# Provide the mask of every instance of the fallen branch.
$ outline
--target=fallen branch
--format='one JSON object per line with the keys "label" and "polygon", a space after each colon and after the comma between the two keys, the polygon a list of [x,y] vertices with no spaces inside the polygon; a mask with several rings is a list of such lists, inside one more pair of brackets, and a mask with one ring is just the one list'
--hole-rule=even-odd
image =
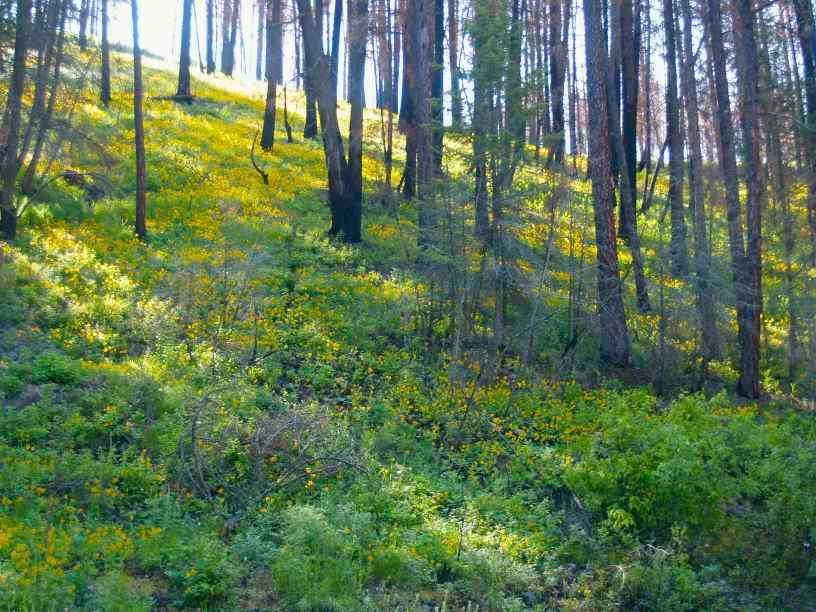
{"label": "fallen branch", "polygon": [[256,128],[256,132],[254,137],[250,153],[250,158],[253,165],[255,169],[260,175],[264,184],[267,185],[269,184],[269,178],[268,173],[261,169],[258,165],[255,160],[254,153],[259,132]]}

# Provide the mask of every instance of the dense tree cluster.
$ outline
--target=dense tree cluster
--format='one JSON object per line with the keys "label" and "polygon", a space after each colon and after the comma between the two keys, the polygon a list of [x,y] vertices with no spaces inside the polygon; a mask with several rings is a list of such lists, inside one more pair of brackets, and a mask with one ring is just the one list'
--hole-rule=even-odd
{"label": "dense tree cluster", "polygon": [[[811,0],[760,3],[744,0],[624,0],[616,2],[557,0],[362,0],[260,0],[248,7],[240,0],[207,0],[202,14],[205,58],[199,57],[202,72],[231,76],[246,68],[244,36],[256,36],[254,75],[268,82],[260,144],[266,153],[273,152],[280,85],[302,84],[306,94],[305,138],[321,138],[325,155],[332,234],[352,244],[363,240],[363,117],[367,84],[382,118],[383,202],[397,195],[414,201],[418,214],[418,242],[428,273],[438,270],[427,253],[454,249],[443,232],[447,178],[446,139],[469,142],[470,193],[457,212],[466,210],[474,244],[462,246],[461,256],[478,255],[482,272],[493,278],[463,298],[464,285],[449,293],[450,303],[478,301],[489,284],[493,311],[492,350],[504,354],[512,348],[504,330],[507,300],[514,299],[512,226],[519,215],[520,177],[524,172],[555,173],[573,181],[580,174],[586,155],[594,218],[597,283],[597,333],[602,363],[628,369],[633,363],[626,295],[630,270],[639,314],[660,312],[660,343],[668,332],[663,287],[670,277],[694,286],[703,380],[710,362],[722,359],[727,348],[723,309],[734,307],[740,395],[757,398],[761,392],[764,277],[782,267],[790,381],[816,362],[816,317],[813,298],[816,251],[816,41]],[[67,52],[91,53],[99,36],[99,98],[106,107],[112,98],[109,33],[111,0],[9,0],[2,8],[1,58],[8,85],[2,124],[2,233],[8,240],[16,236],[21,194],[33,194],[51,166],[41,159],[49,139],[59,138],[54,112]],[[137,235],[147,239],[143,102],[137,0],[132,0]],[[199,24],[193,0],[182,0],[176,102],[194,103],[191,62]],[[644,248],[641,225],[656,217],[670,225],[668,251]],[[719,221],[724,216],[730,257],[730,280],[711,255]],[[337,110],[341,98],[351,104],[348,135],[345,141]],[[404,143],[399,181],[394,187],[395,137]],[[550,203],[552,221],[573,196],[562,193]],[[769,270],[762,256],[770,243],[782,261]],[[655,186],[666,179],[665,199]],[[577,342],[575,327],[566,344]]]}

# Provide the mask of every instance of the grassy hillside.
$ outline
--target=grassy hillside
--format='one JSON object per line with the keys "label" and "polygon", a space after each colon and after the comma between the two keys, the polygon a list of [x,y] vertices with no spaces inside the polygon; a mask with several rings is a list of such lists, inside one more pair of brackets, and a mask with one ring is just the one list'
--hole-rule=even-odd
{"label": "grassy hillside", "polygon": [[[364,245],[352,249],[327,240],[322,148],[299,137],[302,100],[296,93],[289,101],[297,142],[287,145],[280,129],[274,154],[258,156],[271,178],[265,187],[249,163],[249,147],[263,109],[260,93],[220,79],[194,84],[201,101],[189,107],[155,99],[147,102],[148,246],[134,239],[130,98],[119,94],[109,110],[101,110],[91,93],[63,101],[82,140],[75,140],[53,167],[91,173],[105,196],[90,204],[82,188],[52,180],[26,208],[19,242],[2,248],[0,291],[0,608],[24,609],[505,610],[599,609],[690,610],[807,609],[816,599],[816,479],[816,424],[810,414],[782,404],[736,405],[725,393],[658,400],[649,389],[598,380],[592,386],[541,376],[541,371],[510,358],[491,385],[479,385],[473,368],[429,347],[427,337],[417,333],[430,290],[413,269],[415,212],[409,204],[379,201],[378,114],[369,114]],[[558,186],[552,174],[530,170],[526,218],[518,226],[521,270],[536,263],[549,240],[564,260],[577,243],[591,275],[592,246],[561,210],[549,217],[547,196]],[[148,95],[172,94],[175,77],[157,65],[146,71]],[[555,313],[564,308],[567,278],[555,276],[540,297]],[[656,333],[654,314],[632,318],[643,348]],[[128,64],[118,57],[113,91],[128,91]],[[586,214],[586,184],[576,178],[571,185],[581,216]],[[448,161],[453,176],[467,172],[453,142]],[[646,249],[658,249],[656,220],[646,227]],[[541,332],[543,344],[561,339],[554,323]],[[668,285],[666,290],[689,298],[689,287]]]}

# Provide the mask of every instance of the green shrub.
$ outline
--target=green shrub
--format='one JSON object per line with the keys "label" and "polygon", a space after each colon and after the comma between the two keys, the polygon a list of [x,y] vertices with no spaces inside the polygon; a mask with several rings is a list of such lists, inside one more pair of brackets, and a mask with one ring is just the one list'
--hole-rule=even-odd
{"label": "green shrub", "polygon": [[11,399],[20,394],[24,386],[24,382],[19,378],[13,374],[6,374],[0,373],[0,399]]}
{"label": "green shrub", "polygon": [[307,611],[316,610],[344,612],[360,608],[360,585],[358,568],[336,529],[331,526],[322,512],[310,506],[294,506],[282,514],[282,546],[272,569],[275,585],[279,595],[288,608]]}
{"label": "green shrub", "polygon": [[38,356],[35,360],[32,369],[32,381],[37,384],[48,383],[54,383],[64,385],[72,385],[78,383],[84,376],[83,369],[80,362],[72,359],[61,353],[54,351],[46,351]]}

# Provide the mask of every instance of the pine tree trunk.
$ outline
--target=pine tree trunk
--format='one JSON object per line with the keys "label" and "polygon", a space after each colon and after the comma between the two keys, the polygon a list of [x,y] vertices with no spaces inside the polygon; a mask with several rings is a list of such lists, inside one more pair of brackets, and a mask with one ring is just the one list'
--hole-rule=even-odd
{"label": "pine tree trunk", "polygon": [[[737,168],[725,51],[723,42],[720,0],[708,0],[707,31],[710,43],[711,57],[716,95],[716,121],[719,133],[720,149],[720,161],[724,178],[732,272],[735,287],[738,330],[740,353],[750,352],[750,313],[748,309],[749,296],[748,291],[750,280],[747,274],[747,266],[740,207]],[[750,360],[741,358],[739,389],[742,390],[742,374],[743,364]]]}
{"label": "pine tree trunk", "polygon": [[417,103],[415,99],[417,88],[416,84],[417,76],[417,57],[418,53],[417,44],[415,0],[401,0],[403,35],[403,63],[402,94],[399,118],[399,131],[405,135],[406,148],[405,163],[402,179],[402,196],[407,199],[413,198],[416,192],[417,168],[417,142],[418,138]]}
{"label": "pine tree trunk", "polygon": [[435,226],[435,216],[431,197],[434,179],[438,175],[435,162],[434,137],[436,126],[433,115],[433,83],[434,73],[433,66],[435,47],[435,0],[408,0],[414,3],[412,30],[415,47],[415,78],[413,98],[415,105],[416,155],[416,194],[419,200],[418,241],[421,247],[431,244]]}
{"label": "pine tree trunk", "polygon": [[804,76],[805,104],[805,129],[809,170],[808,183],[808,216],[811,238],[811,265],[816,267],[816,31],[814,27],[814,19],[812,7],[810,0],[792,0],[796,17],[797,29],[802,55],[802,61]]}
{"label": "pine tree trunk", "polygon": [[444,48],[445,20],[444,0],[434,0],[434,8],[432,25],[433,29],[433,59],[431,69],[431,102],[430,106],[433,135],[433,171],[435,176],[441,176],[442,169],[444,127]]}
{"label": "pine tree trunk", "polygon": [[363,117],[365,74],[366,46],[368,27],[368,9],[367,0],[349,0],[348,12],[349,28],[349,95],[351,107],[349,135],[348,174],[347,184],[349,207],[343,212],[344,222],[342,229],[346,242],[355,243],[361,241],[362,185],[363,137]]}
{"label": "pine tree trunk", "polygon": [[[474,37],[473,44],[473,115],[472,119],[474,170],[474,194],[475,208],[474,231],[476,238],[486,245],[490,243],[490,229],[488,209],[488,192],[487,155],[489,116],[488,85],[486,75],[486,62],[484,46],[484,33]],[[474,8],[476,19],[480,19],[482,8],[480,2],[478,7]]]}
{"label": "pine tree trunk", "polygon": [[258,0],[257,5],[258,17],[256,51],[256,80],[260,80],[269,74],[269,66],[270,60],[267,46],[267,53],[265,62],[264,60],[264,50],[268,43],[265,44],[265,26],[267,19],[266,0]]}
{"label": "pine tree trunk", "polygon": [[550,27],[549,35],[550,51],[550,90],[552,98],[552,129],[555,139],[550,156],[559,166],[563,165],[565,149],[564,90],[564,85],[566,72],[569,23],[571,11],[570,0],[564,0],[563,31],[562,33],[562,11],[561,0],[552,0],[549,23]]}
{"label": "pine tree trunk", "polygon": [[[634,169],[629,166],[633,150],[627,151],[624,144],[627,138],[633,141],[634,127],[631,123],[627,127],[632,130],[629,134],[620,128],[620,113],[616,111],[610,114],[609,126],[613,158],[619,160],[619,208],[621,212],[621,233],[625,238],[632,254],[638,309],[642,312],[648,312],[651,308],[642,255],[635,211],[636,187],[634,180]],[[610,20],[613,32],[613,49],[621,67],[622,88],[617,87],[614,76],[607,70],[607,75],[612,77],[607,84],[608,97],[615,102],[612,106],[616,108],[621,107],[617,100],[619,91],[631,95],[637,92],[637,77],[632,66],[634,53],[633,46],[633,33],[626,34],[626,27],[632,29],[631,16],[631,5],[628,20],[628,25],[624,27],[623,9],[615,5],[610,11]],[[632,122],[631,118],[624,116],[622,120]],[[625,217],[625,226],[623,225],[624,211],[628,211]],[[626,67],[624,60],[631,64]],[[626,99],[627,103],[631,104],[631,99]]]}
{"label": "pine tree trunk", "polygon": [[739,89],[740,119],[742,138],[743,162],[747,184],[746,214],[747,226],[747,250],[745,263],[746,291],[746,331],[741,352],[741,368],[738,392],[745,397],[755,398],[760,396],[760,342],[762,311],[762,246],[761,215],[763,197],[759,123],[758,84],[759,80],[757,47],[754,32],[754,14],[750,0],[733,0],[734,34]]}
{"label": "pine tree trunk", "polygon": [[215,36],[214,27],[215,17],[214,13],[215,9],[215,0],[206,0],[206,68],[207,74],[212,74],[216,71],[215,60],[214,40]]}
{"label": "pine tree trunk", "polygon": [[131,6],[133,37],[134,100],[135,150],[136,176],[136,212],[135,231],[138,238],[143,241],[147,240],[146,217],[146,192],[145,188],[146,170],[144,132],[143,104],[142,59],[139,41],[138,0],[131,0]]}
{"label": "pine tree trunk", "polygon": [[448,0],[448,34],[449,56],[449,67],[451,78],[451,113],[452,125],[454,129],[461,129],[463,116],[462,107],[462,98],[460,88],[459,61],[459,15],[458,0]]}
{"label": "pine tree trunk", "polygon": [[108,12],[110,0],[102,0],[102,22],[101,29],[102,33],[101,48],[101,90],[100,97],[104,106],[107,108],[111,100],[111,80],[110,57],[109,30],[109,14]]}
{"label": "pine tree trunk", "polygon": [[687,237],[683,197],[684,153],[680,121],[678,88],[677,84],[676,37],[673,0],[663,0],[664,30],[666,34],[666,63],[667,75],[666,98],[666,119],[669,154],[669,191],[668,195],[671,221],[670,256],[672,274],[678,277],[685,276],[689,272]]}
{"label": "pine tree trunk", "polygon": [[584,11],[589,127],[589,161],[595,225],[598,272],[598,307],[600,322],[600,356],[602,361],[611,365],[625,367],[630,363],[630,341],[623,303],[619,271],[614,217],[615,199],[612,166],[612,151],[607,94],[607,57],[604,43],[601,0],[584,0]]}
{"label": "pine tree trunk", "polygon": [[[307,44],[305,37],[305,33],[302,33],[303,54],[304,76],[304,86],[306,97],[306,113],[304,129],[304,138],[316,138],[318,133],[317,118],[317,111],[315,91],[316,84],[312,73],[314,67],[311,65],[306,52]],[[321,0],[315,0],[314,21],[319,37],[322,29],[322,5]],[[298,7],[301,7],[301,2],[297,1]],[[322,37],[321,39],[321,54],[322,52]]]}
{"label": "pine tree trunk", "polygon": [[18,168],[22,165],[27,155],[35,131],[35,127],[41,124],[45,108],[46,98],[49,82],[49,74],[54,54],[57,26],[61,11],[62,0],[55,0],[48,3],[47,10],[44,5],[37,8],[34,28],[30,37],[32,42],[38,42],[37,65],[35,75],[33,103],[29,112],[29,117],[17,157]]}
{"label": "pine tree trunk", "polygon": [[179,98],[191,98],[190,54],[190,47],[192,32],[192,14],[193,0],[183,0],[183,7],[180,54],[179,65],[178,82],[176,96]]}
{"label": "pine tree trunk", "polygon": [[281,49],[282,11],[281,0],[268,0],[270,4],[266,11],[266,51],[268,60],[266,66],[267,90],[263,126],[261,140],[261,147],[266,151],[273,150],[276,125],[276,111],[277,81],[274,76],[283,60],[280,54]]}
{"label": "pine tree trunk", "polygon": [[30,196],[34,191],[33,187],[39,162],[47,136],[51,127],[59,86],[62,65],[64,57],[64,50],[66,19],[69,7],[69,2],[62,2],[59,28],[56,45],[56,54],[48,101],[44,114],[38,128],[32,155],[22,180],[22,192]]}
{"label": "pine tree trunk", "polygon": [[5,148],[2,160],[2,191],[0,191],[0,233],[6,240],[12,240],[16,237],[17,223],[17,212],[15,204],[15,193],[17,173],[19,169],[17,153],[20,135],[22,99],[24,93],[26,61],[31,23],[31,0],[18,0],[15,27],[15,43],[13,65],[7,102],[8,118]]}
{"label": "pine tree trunk", "polygon": [[[354,42],[353,49],[357,65],[351,64],[359,81],[360,98],[352,107],[352,138],[355,142],[350,145],[350,155],[356,158],[347,162],[337,118],[336,93],[332,88],[331,73],[331,58],[323,53],[322,29],[312,10],[308,0],[297,0],[305,53],[304,61],[309,68],[308,73],[313,85],[322,131],[328,178],[328,195],[332,221],[330,235],[341,235],[344,240],[351,243],[360,241],[362,175],[361,170],[362,124],[362,84],[364,80],[364,64],[365,40]],[[366,23],[360,30],[367,31],[367,6],[364,0],[357,0],[355,19]]]}
{"label": "pine tree trunk", "polygon": [[90,13],[90,0],[81,0],[78,19],[79,19],[79,26],[78,43],[81,51],[87,51],[88,29],[88,25]]}
{"label": "pine tree trunk", "polygon": [[637,187],[636,180],[637,148],[636,144],[638,95],[638,60],[640,48],[640,39],[639,27],[636,32],[632,0],[622,0],[619,14],[620,28],[622,91],[622,128],[621,133],[623,154],[627,177],[627,194],[622,193],[620,200],[619,231],[621,237],[628,242],[637,231],[636,224],[636,209],[635,204]]}
{"label": "pine tree trunk", "polygon": [[705,197],[703,179],[703,160],[699,122],[699,111],[692,41],[693,26],[690,0],[681,0],[684,26],[683,34],[685,55],[682,62],[681,80],[686,109],[690,158],[689,171],[690,194],[693,211],[694,245],[694,261],[697,295],[697,305],[700,322],[701,351],[705,370],[709,361],[720,358],[722,352],[717,324],[717,316],[711,272],[710,249],[706,226]]}

